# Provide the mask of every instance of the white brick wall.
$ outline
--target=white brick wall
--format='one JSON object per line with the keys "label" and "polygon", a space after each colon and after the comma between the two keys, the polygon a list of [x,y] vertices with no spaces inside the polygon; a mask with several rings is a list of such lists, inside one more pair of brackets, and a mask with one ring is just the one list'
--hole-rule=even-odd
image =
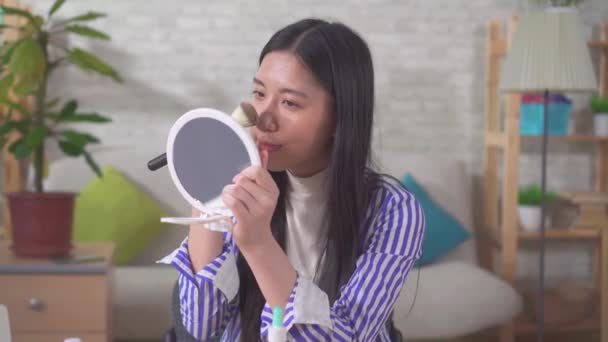
{"label": "white brick wall", "polygon": [[[478,175],[481,169],[482,147],[485,22],[493,18],[505,18],[518,9],[518,0],[360,0],[345,2],[336,0],[286,1],[207,1],[181,0],[173,3],[157,0],[103,1],[68,1],[60,13],[65,17],[91,10],[107,11],[109,18],[99,21],[96,26],[110,34],[114,38],[109,44],[87,43],[87,47],[118,67],[127,82],[118,87],[97,77],[87,77],[76,71],[63,72],[55,77],[53,92],[78,98],[84,108],[113,116],[114,124],[92,128],[106,143],[146,143],[147,139],[165,139],[170,126],[178,116],[193,107],[208,106],[231,111],[240,100],[249,96],[251,78],[255,70],[258,55],[263,45],[275,30],[301,17],[314,16],[342,21],[362,34],[371,47],[375,63],[377,94],[376,146],[384,150],[405,153],[432,153],[438,155],[453,155],[467,160],[472,174]],[[550,158],[551,187],[587,187],[592,181],[592,156],[588,149],[558,146]],[[601,20],[608,20],[608,0],[589,0],[581,8],[585,23],[590,27]],[[522,184],[539,181],[538,146],[522,158]],[[549,259],[549,272],[554,275],[574,258],[575,274],[589,272],[588,260],[582,252],[556,263]],[[47,11],[52,0],[32,0],[35,11]],[[522,263],[535,265],[536,259],[528,259]]]}

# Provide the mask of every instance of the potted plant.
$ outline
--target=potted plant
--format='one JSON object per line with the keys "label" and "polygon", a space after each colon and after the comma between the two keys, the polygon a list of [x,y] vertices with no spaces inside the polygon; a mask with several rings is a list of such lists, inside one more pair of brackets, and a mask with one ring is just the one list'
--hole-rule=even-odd
{"label": "potted plant", "polygon": [[[522,187],[519,191],[518,198],[518,214],[521,227],[525,230],[530,231],[537,231],[540,229],[541,219],[541,201],[542,195],[541,188],[537,185],[531,185],[526,187]],[[548,204],[554,201],[557,196],[552,192],[546,192],[545,197],[545,203]],[[551,225],[550,224],[548,215],[546,218],[547,226]]]}
{"label": "potted plant", "polygon": [[590,107],[593,114],[594,130],[594,134],[598,136],[608,136],[608,97],[603,97],[598,95],[594,95],[591,99],[591,103]]}
{"label": "potted plant", "polygon": [[[90,27],[85,23],[104,17],[104,13],[90,12],[63,20],[55,20],[54,15],[66,0],[55,0],[45,17],[15,8],[1,6],[4,14],[23,17],[25,24],[20,27],[2,27],[19,30],[19,38],[3,46],[0,50],[0,105],[3,109],[0,125],[0,144],[7,147],[16,159],[33,164],[34,189],[6,194],[12,226],[13,251],[19,256],[36,257],[64,256],[70,252],[74,201],[76,193],[44,192],[43,181],[45,166],[45,145],[48,140],[56,141],[61,151],[68,156],[81,157],[101,177],[100,169],[86,149],[88,145],[100,142],[95,136],[74,129],[71,124],[82,123],[107,123],[110,119],[96,113],[83,113],[78,110],[78,101],[71,99],[64,101],[58,98],[48,99],[49,76],[60,67],[71,65],[83,70],[105,76],[122,83],[120,76],[113,68],[91,53],[81,48],[68,46],[61,37],[72,34],[95,39],[110,40],[108,35]],[[25,102],[32,104],[24,107]]]}

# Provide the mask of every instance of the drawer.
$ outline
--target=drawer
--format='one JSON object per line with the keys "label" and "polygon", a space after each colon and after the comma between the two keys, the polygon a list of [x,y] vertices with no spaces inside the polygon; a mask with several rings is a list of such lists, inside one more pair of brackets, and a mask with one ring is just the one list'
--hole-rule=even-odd
{"label": "drawer", "polygon": [[94,334],[62,333],[51,333],[47,334],[43,333],[19,333],[12,336],[12,342],[63,342],[67,338],[72,337],[76,337],[80,338],[84,342],[108,342],[107,336],[103,334]]}
{"label": "drawer", "polygon": [[0,302],[7,306],[10,324],[13,334],[24,332],[45,332],[105,332],[107,328],[107,316],[109,304],[109,297],[107,279],[104,275],[91,275],[1,274],[0,279]]}

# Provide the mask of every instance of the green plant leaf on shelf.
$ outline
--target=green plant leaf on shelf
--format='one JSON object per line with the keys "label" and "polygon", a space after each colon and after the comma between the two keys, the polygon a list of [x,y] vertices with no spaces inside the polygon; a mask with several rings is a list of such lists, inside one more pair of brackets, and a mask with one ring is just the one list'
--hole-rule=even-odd
{"label": "green plant leaf on shelf", "polygon": [[84,146],[90,143],[99,143],[99,139],[91,134],[79,132],[71,130],[65,130],[61,133],[66,140],[73,144],[77,145]]}
{"label": "green plant leaf on shelf", "polygon": [[76,25],[70,25],[65,28],[65,30],[79,35],[91,38],[106,40],[110,40],[111,39],[109,35],[105,33],[92,28],[86,26]]}
{"label": "green plant leaf on shelf", "polygon": [[590,104],[591,109],[594,114],[608,114],[608,97],[603,97],[598,95],[594,95],[591,99]]}
{"label": "green plant leaf on shelf", "polygon": [[26,118],[16,121],[15,122],[15,128],[23,135],[27,134],[28,131],[31,124],[31,119],[27,118]]}
{"label": "green plant leaf on shelf", "polygon": [[82,146],[74,144],[68,141],[63,140],[59,140],[58,144],[60,148],[66,155],[74,157],[79,156],[82,154],[83,148]]}
{"label": "green plant leaf on shelf", "polygon": [[55,2],[50,9],[48,13],[49,16],[51,16],[57,11],[58,11],[65,1],[66,0],[56,0]]}
{"label": "green plant leaf on shelf", "polygon": [[0,105],[4,105],[11,109],[24,115],[29,116],[31,115],[31,112],[25,108],[25,107],[20,104],[5,98],[1,99],[0,100]]}
{"label": "green plant leaf on shelf", "polygon": [[[533,206],[540,206],[542,197],[542,192],[540,186],[536,185],[531,185],[520,189],[518,195],[518,202],[520,205]],[[557,197],[556,193],[550,191],[546,191],[545,196],[545,203],[549,203],[554,201]]]}
{"label": "green plant leaf on shelf", "polygon": [[4,136],[14,130],[16,127],[15,121],[9,120],[5,120],[5,122],[1,124],[0,125],[0,136]]}
{"label": "green plant leaf on shelf", "polygon": [[48,135],[48,128],[44,126],[36,126],[25,136],[19,139],[11,145],[10,150],[14,155],[17,160],[22,160],[28,157],[36,147],[40,145]]}
{"label": "green plant leaf on shelf", "polygon": [[74,123],[83,122],[104,123],[113,121],[109,118],[95,113],[75,113],[70,115],[64,116],[60,114],[55,113],[51,113],[47,116],[58,122],[70,122]]}
{"label": "green plant leaf on shelf", "polygon": [[20,77],[26,77],[31,78],[30,81],[35,83],[39,83],[43,80],[46,69],[46,59],[43,51],[38,42],[30,39],[24,41],[16,47],[10,60],[9,67],[13,74]]}
{"label": "green plant leaf on shelf", "polygon": [[78,102],[75,100],[71,100],[67,102],[66,102],[60,112],[60,115],[65,116],[73,115],[75,112],[78,106]]}
{"label": "green plant leaf on shelf", "polygon": [[90,154],[90,153],[84,150],[83,149],[82,153],[84,156],[87,163],[91,168],[97,175],[97,176],[101,178],[102,177],[102,173],[101,170],[98,165],[94,160]]}
{"label": "green plant leaf on shelf", "polygon": [[35,16],[33,20],[29,22],[21,28],[22,33],[21,33],[23,38],[32,38],[36,33],[40,32],[41,28],[44,23],[44,19],[40,16]]}
{"label": "green plant leaf on shelf", "polygon": [[12,88],[14,81],[14,75],[9,73],[4,76],[4,77],[0,78],[0,99],[8,99],[9,95],[9,92]]}
{"label": "green plant leaf on shelf", "polygon": [[122,79],[116,71],[106,63],[97,57],[90,53],[78,48],[74,48],[76,49],[69,50],[68,57],[71,63],[79,67],[83,70],[88,71],[92,71],[102,75],[107,76],[120,83],[122,83]]}
{"label": "green plant leaf on shelf", "polygon": [[11,15],[15,15],[19,16],[24,17],[31,21],[34,21],[34,16],[33,18],[32,14],[25,10],[22,10],[17,8],[1,5],[0,4],[0,8],[2,8],[3,14],[4,16]]}
{"label": "green plant leaf on shelf", "polygon": [[14,87],[15,94],[23,97],[24,96],[33,94],[38,87],[41,80],[39,79],[37,75],[31,74],[25,74],[18,80]]}
{"label": "green plant leaf on shelf", "polygon": [[56,97],[51,100],[46,102],[45,107],[45,109],[50,109],[57,105],[59,103],[60,99],[61,98]]}
{"label": "green plant leaf on shelf", "polygon": [[94,20],[98,18],[106,17],[107,16],[105,13],[97,12],[87,12],[87,13],[73,17],[67,20],[68,22],[83,21],[89,21]]}
{"label": "green plant leaf on shelf", "polygon": [[3,46],[0,52],[2,55],[2,64],[4,65],[8,65],[15,50],[23,41],[24,40],[20,40],[15,42],[9,43]]}
{"label": "green plant leaf on shelf", "polygon": [[23,28],[8,25],[4,24],[0,24],[0,29],[13,29],[20,30]]}

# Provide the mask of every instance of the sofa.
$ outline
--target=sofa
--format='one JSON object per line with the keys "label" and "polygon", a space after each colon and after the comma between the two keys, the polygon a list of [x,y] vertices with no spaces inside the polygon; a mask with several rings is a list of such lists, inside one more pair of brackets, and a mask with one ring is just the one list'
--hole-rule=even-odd
{"label": "sofa", "polygon": [[[478,266],[475,246],[476,240],[474,236],[435,263],[412,270],[398,300],[394,315],[395,324],[406,339],[435,339],[461,336],[499,325],[517,315],[522,307],[522,299],[510,285]],[[172,290],[178,274],[173,268],[155,262],[179,245],[188,232],[188,227],[167,224],[161,236],[148,245],[145,250],[129,264],[116,267],[114,276],[113,329],[115,341],[145,341],[160,340],[171,324],[171,304]],[[378,166],[384,171],[398,178],[409,172],[414,175],[433,199],[470,231],[473,227],[473,211],[471,178],[467,175],[464,162],[460,160],[408,155],[404,153],[380,154]],[[173,184],[166,168],[152,172],[147,169],[146,162],[164,151],[164,141],[147,141],[136,146],[104,145],[90,151],[100,166],[112,165],[153,198],[173,216],[186,216],[191,212],[188,204],[180,195]],[[82,160],[66,157],[57,157],[50,162],[49,175],[45,181],[46,190],[79,192],[95,175]]]}

